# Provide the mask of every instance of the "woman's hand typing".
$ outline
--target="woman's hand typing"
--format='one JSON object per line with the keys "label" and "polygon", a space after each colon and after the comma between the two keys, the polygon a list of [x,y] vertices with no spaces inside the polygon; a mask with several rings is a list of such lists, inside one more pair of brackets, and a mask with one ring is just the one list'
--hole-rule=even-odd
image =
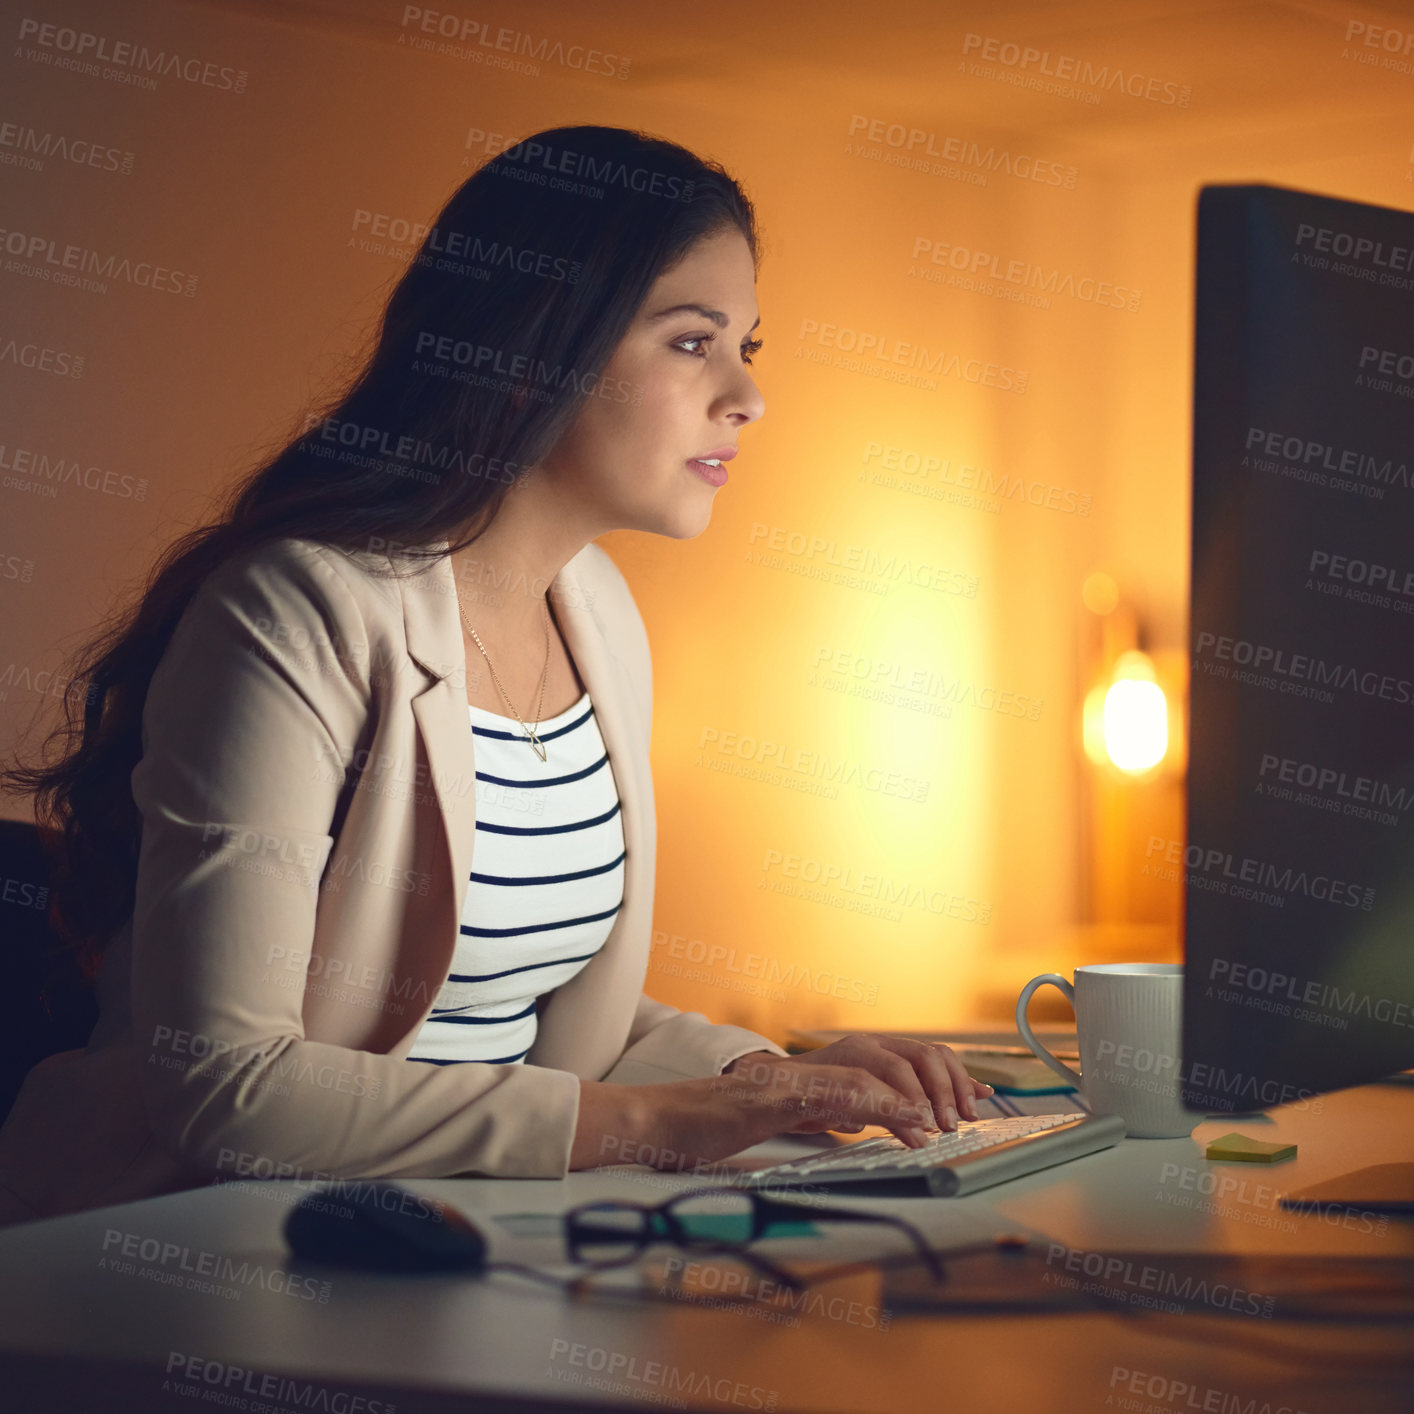
{"label": "woman's hand typing", "polygon": [[884,1126],[912,1147],[926,1143],[926,1128],[955,1128],[958,1109],[965,1118],[977,1118],[974,1097],[991,1093],[991,1087],[971,1079],[949,1048],[899,1038],[857,1035],[799,1057],[781,1057],[764,1051],[737,1058],[718,1076],[658,1085],[626,1086],[582,1081],[579,1119],[570,1162],[571,1170],[615,1163],[638,1163],[679,1170],[726,1157],[781,1133],[856,1132],[868,1125]]}
{"label": "woman's hand typing", "polygon": [[[723,1073],[735,1073],[739,1067],[766,1063],[794,1065],[807,1060],[810,1064],[860,1067],[884,1081],[928,1113],[924,1127],[955,1131],[959,1117],[977,1121],[976,1099],[992,1095],[994,1087],[971,1078],[952,1049],[945,1045],[886,1035],[855,1033],[798,1057],[782,1058],[766,1051],[751,1053],[732,1062]],[[842,1126],[808,1120],[789,1132],[816,1132],[827,1128],[854,1131],[864,1125]],[[913,1142],[908,1135],[881,1118],[865,1122],[889,1126],[904,1142]]]}

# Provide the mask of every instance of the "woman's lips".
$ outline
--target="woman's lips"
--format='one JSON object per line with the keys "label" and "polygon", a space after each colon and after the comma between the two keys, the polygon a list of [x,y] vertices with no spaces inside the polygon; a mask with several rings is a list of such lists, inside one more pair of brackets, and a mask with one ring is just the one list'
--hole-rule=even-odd
{"label": "woman's lips", "polygon": [[686,462],[686,466],[700,476],[711,485],[719,487],[725,484],[728,478],[727,468],[724,464],[713,465],[698,459],[691,459]]}

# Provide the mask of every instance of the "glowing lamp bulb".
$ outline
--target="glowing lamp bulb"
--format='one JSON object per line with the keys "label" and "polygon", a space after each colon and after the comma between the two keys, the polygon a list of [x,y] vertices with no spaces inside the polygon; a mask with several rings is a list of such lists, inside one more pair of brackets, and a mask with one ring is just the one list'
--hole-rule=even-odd
{"label": "glowing lamp bulb", "polygon": [[1140,774],[1151,769],[1165,757],[1168,744],[1167,703],[1162,689],[1152,678],[1120,677],[1105,692],[1103,712],[1103,736],[1106,753],[1117,768],[1129,773]]}

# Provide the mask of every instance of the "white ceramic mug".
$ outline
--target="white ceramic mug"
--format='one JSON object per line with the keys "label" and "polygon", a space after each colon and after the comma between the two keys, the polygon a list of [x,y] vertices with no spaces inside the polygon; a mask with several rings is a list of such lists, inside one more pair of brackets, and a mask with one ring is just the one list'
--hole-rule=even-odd
{"label": "white ceramic mug", "polygon": [[[1183,968],[1181,964],[1119,963],[1076,967],[1073,984],[1054,972],[1033,978],[1022,990],[1015,1011],[1019,1033],[1038,1058],[1079,1091],[1092,1113],[1120,1115],[1130,1137],[1172,1138],[1189,1135],[1202,1116],[1183,1108],[1179,1095]],[[1080,1074],[1051,1054],[1032,1032],[1025,1013],[1034,990],[1047,982],[1060,988],[1075,1009]]]}

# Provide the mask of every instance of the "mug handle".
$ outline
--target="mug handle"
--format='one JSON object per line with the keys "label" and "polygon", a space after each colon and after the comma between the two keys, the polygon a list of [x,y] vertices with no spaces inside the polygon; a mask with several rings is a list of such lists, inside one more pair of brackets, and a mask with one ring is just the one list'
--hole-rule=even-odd
{"label": "mug handle", "polygon": [[1071,982],[1059,974],[1049,973],[1034,977],[1023,989],[1016,1005],[1016,1022],[1019,1033],[1036,1056],[1065,1081],[1079,1089],[1083,1086],[1080,1074],[1053,1055],[1037,1038],[1031,1030],[1027,1017],[1027,1007],[1033,993],[1043,984],[1052,984],[1061,991],[1074,1008],[1074,991]]}

